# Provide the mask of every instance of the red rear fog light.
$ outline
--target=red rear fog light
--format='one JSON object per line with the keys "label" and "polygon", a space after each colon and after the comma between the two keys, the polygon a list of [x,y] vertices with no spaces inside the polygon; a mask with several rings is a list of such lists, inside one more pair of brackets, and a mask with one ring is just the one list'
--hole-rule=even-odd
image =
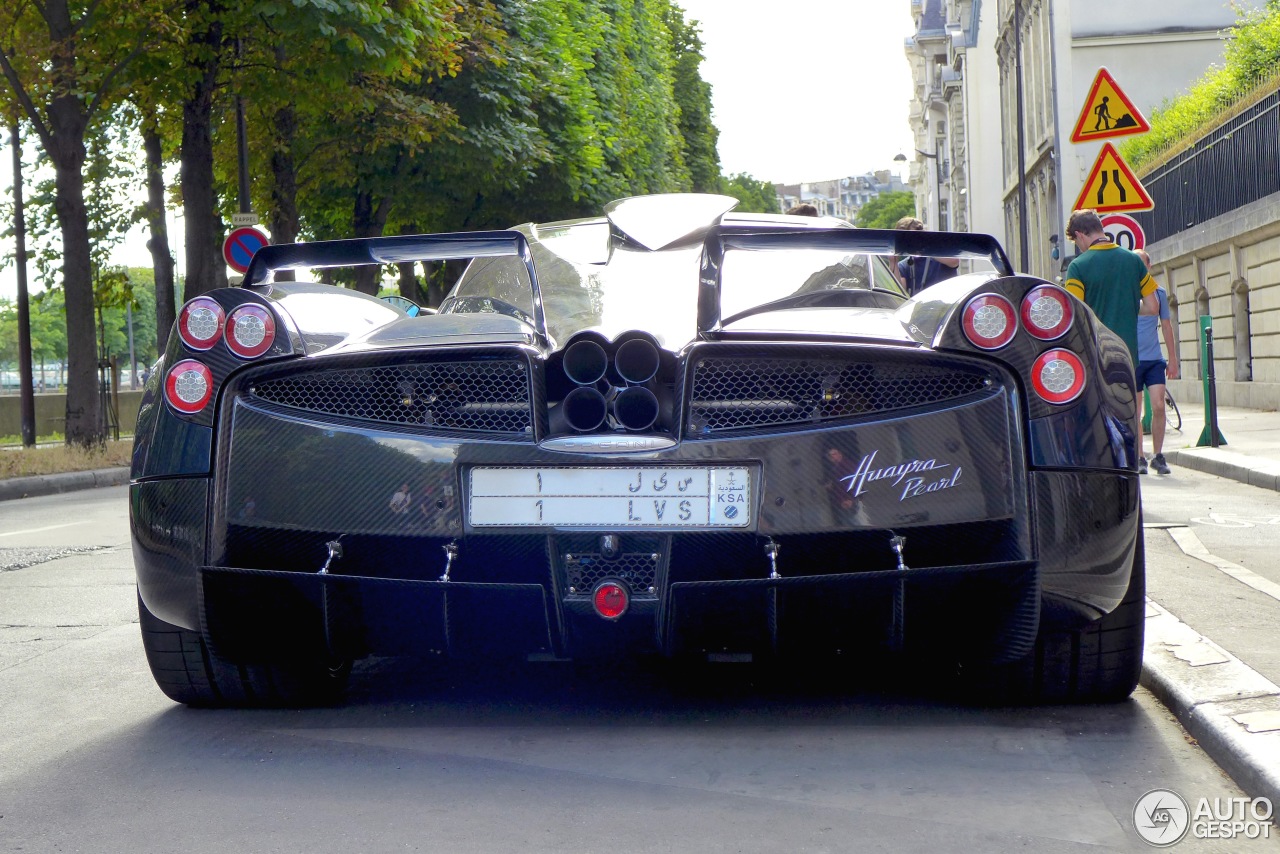
{"label": "red rear fog light", "polygon": [[599,583],[594,589],[592,595],[592,604],[597,613],[605,619],[615,620],[621,617],[626,611],[629,605],[629,593],[623,585],[615,581],[607,580]]}

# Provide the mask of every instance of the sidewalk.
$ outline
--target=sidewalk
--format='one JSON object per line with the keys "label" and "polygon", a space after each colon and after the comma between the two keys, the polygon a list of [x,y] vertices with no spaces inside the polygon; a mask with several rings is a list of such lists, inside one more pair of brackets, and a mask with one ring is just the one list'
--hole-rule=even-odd
{"label": "sidewalk", "polygon": [[[1280,804],[1280,685],[1261,674],[1154,602],[1149,602],[1142,684],[1168,707],[1203,748],[1249,795],[1267,797]],[[1280,412],[1220,407],[1218,429],[1227,443],[1218,448],[1196,446],[1204,424],[1204,405],[1188,404],[1182,410],[1183,428],[1166,433],[1164,452],[1176,475],[1178,468],[1191,469],[1280,492]],[[129,469],[121,468],[0,481],[0,500],[127,483]],[[1280,586],[1208,554],[1204,555],[1230,574],[1235,570],[1252,577],[1250,584],[1280,601]],[[1199,627],[1212,634],[1217,624]]]}
{"label": "sidewalk", "polygon": [[[1280,685],[1242,663],[1238,658],[1153,602],[1149,601],[1142,684],[1166,705],[1207,753],[1249,794],[1280,801]],[[1218,430],[1225,442],[1217,448],[1197,446],[1204,427],[1204,405],[1188,403],[1180,408],[1183,421],[1181,432],[1166,431],[1164,453],[1176,476],[1178,468],[1189,469],[1280,492],[1280,412],[1218,407]],[[1253,587],[1280,600],[1280,586],[1207,553],[1202,558],[1230,574],[1241,573]],[[1200,629],[1213,634],[1216,625],[1204,625]]]}

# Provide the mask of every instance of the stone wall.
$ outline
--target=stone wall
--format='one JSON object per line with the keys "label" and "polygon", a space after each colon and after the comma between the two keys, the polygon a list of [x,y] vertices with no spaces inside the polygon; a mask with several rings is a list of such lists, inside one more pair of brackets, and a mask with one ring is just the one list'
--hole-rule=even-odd
{"label": "stone wall", "polygon": [[[63,433],[65,426],[65,393],[36,393],[35,398],[35,418],[37,435],[47,435],[53,432]],[[20,396],[15,393],[0,395],[0,436],[21,436],[21,409]],[[143,391],[139,390],[119,392],[119,414],[121,435],[131,435],[136,425],[137,414]]]}
{"label": "stone wall", "polygon": [[1201,402],[1203,373],[1198,344],[1199,315],[1206,314],[1212,317],[1217,398],[1220,405],[1269,410],[1280,409],[1280,194],[1275,194],[1147,246],[1155,277],[1169,289],[1178,335],[1183,379],[1169,383],[1178,401]]}

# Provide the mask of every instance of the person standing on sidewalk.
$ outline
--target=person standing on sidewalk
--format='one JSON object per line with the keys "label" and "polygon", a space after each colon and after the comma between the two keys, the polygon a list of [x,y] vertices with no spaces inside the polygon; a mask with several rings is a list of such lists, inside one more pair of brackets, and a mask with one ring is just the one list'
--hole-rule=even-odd
{"label": "person standing on sidewalk", "polygon": [[[1156,293],[1158,286],[1136,254],[1115,244],[1105,232],[1097,212],[1091,209],[1072,211],[1065,231],[1067,238],[1074,243],[1079,254],[1069,263],[1064,284],[1066,290],[1087,304],[1103,324],[1126,343],[1133,366],[1139,364],[1138,349],[1137,320],[1140,315],[1156,315],[1159,305]],[[1139,460],[1142,460],[1142,439],[1140,417],[1134,426]]]}
{"label": "person standing on sidewalk", "polygon": [[1137,318],[1141,315],[1156,315],[1159,303],[1155,294],[1159,287],[1138,255],[1115,244],[1104,231],[1098,214],[1092,209],[1074,210],[1069,219],[1065,234],[1075,245],[1079,253],[1069,264],[1064,285],[1066,289],[1090,307],[1101,321],[1127,344],[1133,364],[1138,364]]}
{"label": "person standing on sidewalk", "polygon": [[[1162,451],[1166,422],[1166,379],[1178,379],[1180,370],[1178,351],[1165,289],[1158,286],[1156,293],[1158,304],[1158,315],[1139,317],[1137,321],[1138,341],[1138,360],[1136,373],[1139,393],[1145,388],[1149,394],[1151,410],[1151,431],[1153,454],[1150,467],[1163,476],[1171,473]],[[1137,254],[1150,271],[1150,257],[1144,250],[1137,250]],[[1144,454],[1139,460],[1139,473],[1146,473],[1149,468]],[[1160,341],[1162,333],[1168,355],[1167,363],[1162,357]]]}

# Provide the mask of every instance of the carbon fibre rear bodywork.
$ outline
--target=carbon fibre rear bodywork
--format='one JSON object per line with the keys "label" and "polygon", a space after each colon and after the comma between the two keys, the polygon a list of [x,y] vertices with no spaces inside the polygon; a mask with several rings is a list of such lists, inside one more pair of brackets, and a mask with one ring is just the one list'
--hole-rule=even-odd
{"label": "carbon fibre rear bodywork", "polygon": [[[699,298],[686,338],[638,327],[564,324],[556,294],[536,293],[527,311],[494,297],[498,310],[476,309],[465,275],[441,314],[412,318],[358,294],[325,286],[271,282],[210,295],[228,310],[248,300],[271,309],[282,331],[268,356],[248,361],[208,351],[216,393],[204,412],[185,417],[166,403],[160,369],[140,412],[131,494],[132,524],[141,603],[153,618],[198,638],[217,659],[235,663],[347,660],[372,654],[529,655],[563,658],[647,652],[729,659],[902,652],[969,662],[1014,662],[1031,656],[1047,631],[1077,632],[1113,613],[1133,588],[1139,521],[1133,376],[1124,347],[1077,302],[1070,330],[1051,342],[1021,333],[999,350],[985,351],[964,338],[959,315],[974,293],[1003,294],[1014,305],[1041,282],[1000,270],[937,286],[910,300],[877,287],[822,288],[819,297],[722,324],[719,289],[731,286],[722,264],[725,250],[781,252],[849,240],[844,234],[785,219],[737,224],[721,216],[656,249],[632,246],[634,253],[692,252],[701,273],[687,285]],[[1084,366],[1083,392],[1062,406],[1036,397],[1027,378],[1034,359],[1052,347],[1072,350]],[[582,473],[623,487],[601,488],[544,523],[543,481]],[[972,236],[910,234],[911,250],[949,254],[974,245]],[[603,581],[625,589],[625,614],[602,614],[592,595]],[[539,230],[524,228],[534,251],[517,262],[538,277]],[[190,355],[175,334],[163,361],[169,366]],[[610,244],[644,241],[619,232],[612,218]],[[876,253],[854,275],[880,275]]]}

